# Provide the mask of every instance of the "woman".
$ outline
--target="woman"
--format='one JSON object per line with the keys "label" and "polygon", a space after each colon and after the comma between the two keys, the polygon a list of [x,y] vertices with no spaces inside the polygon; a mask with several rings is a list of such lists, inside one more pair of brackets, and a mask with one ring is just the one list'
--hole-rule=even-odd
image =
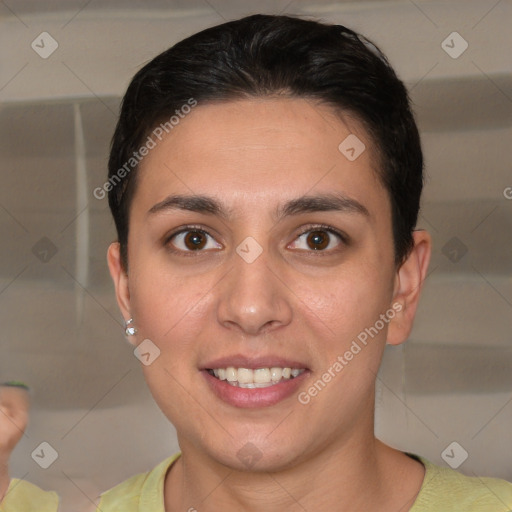
{"label": "woman", "polygon": [[[108,250],[108,261],[129,340],[135,345],[149,388],[163,412],[176,427],[181,453],[166,459],[152,471],[132,478],[103,494],[95,510],[103,512],[246,511],[327,511],[504,512],[512,509],[512,484],[496,479],[471,478],[384,445],[374,437],[374,385],[385,344],[403,344],[410,333],[430,256],[430,236],[415,229],[423,181],[421,146],[405,89],[377,47],[347,28],[281,16],[258,15],[217,26],[184,40],[151,61],[134,78],[127,91],[112,146],[108,182],[94,192],[97,198],[107,191],[119,238]],[[7,462],[25,427],[28,407],[26,389],[0,388],[0,508],[1,512],[56,511],[59,498],[23,481],[8,479]]]}
{"label": "woman", "polygon": [[149,388],[160,408],[176,428],[181,451],[147,474],[138,475],[102,495],[97,510],[126,512],[328,510],[396,512],[507,511],[512,507],[512,485],[498,480],[469,478],[383,444],[374,437],[374,392],[376,376],[385,345],[404,343],[410,333],[432,246],[427,232],[415,230],[423,179],[421,146],[405,88],[376,46],[347,28],[281,16],[257,15],[220,25],[191,36],[158,56],[136,74],[125,95],[109,161],[109,178],[105,185],[119,238],[108,250],[108,262],[129,339],[136,347]]}

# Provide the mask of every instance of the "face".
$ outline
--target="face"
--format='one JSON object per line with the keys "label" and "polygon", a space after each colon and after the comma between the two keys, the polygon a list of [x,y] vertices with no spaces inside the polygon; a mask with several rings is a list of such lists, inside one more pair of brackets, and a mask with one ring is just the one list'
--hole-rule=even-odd
{"label": "face", "polygon": [[[395,267],[389,199],[375,172],[377,164],[370,139],[355,119],[342,121],[330,108],[301,99],[256,99],[198,106],[143,159],[130,212],[127,275],[120,268],[118,246],[110,247],[109,261],[123,315],[134,320],[137,344],[148,338],[161,354],[142,370],[157,404],[176,427],[182,450],[195,450],[200,456],[235,468],[246,469],[251,453],[261,471],[294,466],[321,450],[373,433],[373,392],[376,375],[387,336],[401,342],[410,328],[410,309],[402,298],[408,275],[402,281]],[[367,147],[358,158],[349,160],[337,147],[352,133]]]}

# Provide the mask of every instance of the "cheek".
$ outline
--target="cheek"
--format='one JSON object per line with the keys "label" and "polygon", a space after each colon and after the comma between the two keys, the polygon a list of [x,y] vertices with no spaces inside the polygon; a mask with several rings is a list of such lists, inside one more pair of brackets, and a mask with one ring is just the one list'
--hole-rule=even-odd
{"label": "cheek", "polygon": [[297,284],[296,293],[299,300],[295,302],[300,308],[300,315],[309,319],[309,323],[315,324],[335,348],[339,348],[349,343],[364,329],[373,325],[380,315],[389,308],[389,302],[392,295],[392,279],[376,269],[373,270],[367,266],[360,266],[353,265],[340,270],[326,278],[311,280]]}
{"label": "cheek", "polygon": [[193,336],[194,328],[199,328],[198,319],[204,315],[208,300],[208,291],[214,284],[213,276],[207,274],[197,275],[183,275],[179,268],[172,268],[162,265],[154,258],[147,258],[138,265],[134,258],[133,273],[130,277],[130,296],[132,312],[137,323],[137,327],[142,335],[151,339],[155,338],[155,343],[164,345],[173,343],[179,333],[186,338],[188,333]]}
{"label": "cheek", "polygon": [[198,340],[204,339],[204,325],[211,309],[207,292],[212,286],[206,276],[181,278],[178,272],[167,272],[154,265],[145,265],[145,270],[137,273],[132,282],[130,289],[133,314],[136,319],[140,337],[138,341],[149,339],[161,350],[158,358],[148,366],[141,366],[149,389],[158,405],[173,423],[181,424],[177,418],[180,412],[190,408],[190,395],[183,390],[193,390],[197,384],[197,372],[196,363],[201,346]]}

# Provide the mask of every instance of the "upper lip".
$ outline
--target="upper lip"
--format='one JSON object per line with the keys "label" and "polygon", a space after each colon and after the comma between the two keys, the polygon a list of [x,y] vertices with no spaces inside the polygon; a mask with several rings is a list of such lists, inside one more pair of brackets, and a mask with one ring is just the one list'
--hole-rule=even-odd
{"label": "upper lip", "polygon": [[204,370],[209,369],[226,368],[231,367],[252,369],[278,367],[285,368],[307,369],[307,366],[303,363],[296,360],[288,359],[283,357],[270,355],[266,356],[251,357],[242,355],[232,355],[209,361],[200,367]]}

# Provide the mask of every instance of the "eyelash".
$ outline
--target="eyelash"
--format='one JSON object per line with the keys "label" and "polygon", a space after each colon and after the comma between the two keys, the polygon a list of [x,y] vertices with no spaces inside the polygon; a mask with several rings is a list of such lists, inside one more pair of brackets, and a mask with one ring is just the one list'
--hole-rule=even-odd
{"label": "eyelash", "polygon": [[[173,249],[171,243],[172,239],[178,235],[189,232],[197,232],[207,236],[213,238],[210,234],[199,226],[193,225],[186,225],[171,234],[165,238],[164,245],[168,248],[171,253],[178,254],[187,257],[193,256],[207,251],[202,250],[192,251],[186,251],[179,249]],[[341,243],[345,245],[349,245],[350,239],[346,234],[326,224],[312,224],[314,225],[309,225],[295,237],[295,240],[308,233],[315,231],[324,231],[329,233],[338,237]],[[314,251],[316,250],[305,250],[299,249],[301,252],[312,253],[313,256],[317,256],[323,253],[335,253],[340,249],[336,249]]]}

